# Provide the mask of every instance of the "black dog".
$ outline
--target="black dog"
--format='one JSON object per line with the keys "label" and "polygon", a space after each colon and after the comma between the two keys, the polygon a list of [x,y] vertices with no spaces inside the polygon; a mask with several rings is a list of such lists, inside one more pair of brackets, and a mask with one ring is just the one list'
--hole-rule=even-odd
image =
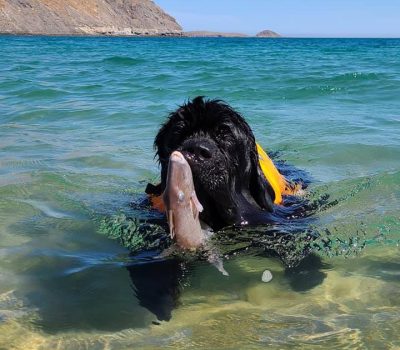
{"label": "black dog", "polygon": [[146,190],[147,194],[159,195],[164,191],[168,168],[168,162],[171,152],[178,150],[182,152],[191,167],[197,195],[204,208],[200,218],[215,230],[231,225],[260,224],[270,222],[275,194],[273,189],[266,179],[261,170],[254,136],[249,126],[242,116],[220,100],[207,100],[202,97],[196,97],[171,114],[159,131],[155,139],[155,146],[158,158],[161,165],[161,183],[157,186],[149,185]]}
{"label": "black dog", "polygon": [[[161,167],[161,183],[156,186],[148,184],[146,191],[150,196],[153,206],[162,211],[162,207],[154,201],[164,192],[167,177],[169,157],[173,151],[178,150],[184,155],[191,167],[197,196],[205,210],[199,215],[201,219],[216,231],[224,227],[234,225],[249,225],[249,230],[233,230],[234,234],[240,235],[239,240],[250,244],[259,254],[280,258],[286,265],[295,267],[286,269],[285,275],[295,290],[307,290],[320,283],[325,275],[320,270],[322,263],[319,257],[311,255],[307,246],[302,250],[297,249],[296,241],[291,241],[297,233],[306,231],[308,227],[308,208],[294,196],[285,197],[285,205],[274,205],[276,195],[273,186],[269,183],[260,166],[259,156],[254,136],[249,126],[242,116],[221,100],[208,100],[201,97],[197,97],[172,112],[157,134],[154,144]],[[184,275],[182,261],[173,259],[164,261],[150,260],[151,264],[134,265],[128,268],[140,304],[156,314],[159,320],[167,320],[171,318],[171,310],[177,305]],[[298,188],[294,183],[285,182],[286,189],[279,194],[294,194]],[[233,238],[228,234],[226,238],[230,244]],[[286,169],[285,173],[291,177],[292,172]],[[306,244],[313,239],[306,236]],[[292,218],[298,218],[297,225]],[[255,226],[261,224],[257,231]],[[222,239],[218,244],[224,244]]]}

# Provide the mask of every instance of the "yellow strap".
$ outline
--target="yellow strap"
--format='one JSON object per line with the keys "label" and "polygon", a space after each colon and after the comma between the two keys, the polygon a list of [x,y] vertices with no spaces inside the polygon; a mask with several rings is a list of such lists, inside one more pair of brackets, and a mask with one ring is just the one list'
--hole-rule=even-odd
{"label": "yellow strap", "polygon": [[272,161],[266,153],[257,142],[257,150],[259,157],[259,161],[260,165],[265,177],[272,187],[275,193],[275,197],[274,204],[282,204],[283,200],[281,195],[288,194],[294,194],[298,190],[298,186],[290,184],[283,175],[279,173],[278,169],[277,169]]}

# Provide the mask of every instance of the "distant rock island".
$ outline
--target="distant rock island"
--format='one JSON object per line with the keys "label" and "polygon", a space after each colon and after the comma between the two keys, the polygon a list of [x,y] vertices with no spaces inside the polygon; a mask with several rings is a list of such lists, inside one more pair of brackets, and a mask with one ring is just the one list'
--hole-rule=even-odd
{"label": "distant rock island", "polygon": [[256,34],[256,37],[270,38],[274,38],[281,37],[281,35],[271,30],[264,30]]}
{"label": "distant rock island", "polygon": [[[239,37],[237,38],[244,37],[254,37],[253,36],[241,33],[229,32],[225,32],[203,31],[186,31],[188,32],[183,32],[183,36],[188,37]],[[271,30],[264,30],[255,35],[255,36],[256,37],[265,38],[276,38],[281,37],[281,35]]]}
{"label": "distant rock island", "polygon": [[[204,31],[195,31],[183,32],[182,28],[173,17],[167,14],[151,0],[0,0],[0,34],[33,35],[93,35],[126,36],[173,36],[196,37],[249,37],[249,35],[239,33]],[[255,36],[260,37],[280,37],[280,35],[270,30],[265,30]]]}
{"label": "distant rock island", "polygon": [[182,36],[182,29],[175,19],[166,13],[151,0],[0,0],[0,33],[7,34],[52,35],[143,35],[166,36]]}

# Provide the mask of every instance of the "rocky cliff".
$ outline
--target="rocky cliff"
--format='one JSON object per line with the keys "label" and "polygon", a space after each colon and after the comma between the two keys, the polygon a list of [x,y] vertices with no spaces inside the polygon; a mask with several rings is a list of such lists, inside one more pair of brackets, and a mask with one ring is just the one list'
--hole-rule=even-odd
{"label": "rocky cliff", "polygon": [[151,0],[0,0],[0,33],[16,34],[65,35],[171,35],[178,36],[182,34],[182,29],[175,19],[167,14]]}

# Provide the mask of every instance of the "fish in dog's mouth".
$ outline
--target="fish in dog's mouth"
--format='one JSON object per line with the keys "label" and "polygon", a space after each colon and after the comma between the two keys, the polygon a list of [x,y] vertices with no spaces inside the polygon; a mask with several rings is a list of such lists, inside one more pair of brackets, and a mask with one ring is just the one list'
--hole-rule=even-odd
{"label": "fish in dog's mouth", "polygon": [[178,151],[174,151],[171,155],[169,161],[166,185],[163,195],[163,199],[164,203],[171,236],[179,246],[185,249],[197,248],[203,244],[205,236],[202,230],[199,217],[199,213],[204,210],[197,197],[194,186],[192,172],[188,163],[182,153]]}
{"label": "fish in dog's mouth", "polygon": [[199,217],[199,213],[204,209],[198,199],[195,191],[192,172],[189,164],[181,152],[175,151],[170,155],[166,185],[163,195],[163,200],[164,204],[171,237],[179,248],[186,250],[195,250],[201,248],[207,252],[208,261],[212,263],[223,275],[228,275],[217,252],[207,244],[207,239],[210,235],[210,230],[203,229]]}

